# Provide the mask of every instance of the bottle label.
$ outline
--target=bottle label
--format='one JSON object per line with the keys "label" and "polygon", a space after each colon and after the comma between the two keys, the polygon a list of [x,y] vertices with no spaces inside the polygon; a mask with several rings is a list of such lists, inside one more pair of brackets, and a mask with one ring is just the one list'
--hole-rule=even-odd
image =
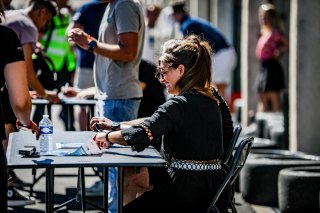
{"label": "bottle label", "polygon": [[40,134],[53,134],[53,126],[40,126]]}

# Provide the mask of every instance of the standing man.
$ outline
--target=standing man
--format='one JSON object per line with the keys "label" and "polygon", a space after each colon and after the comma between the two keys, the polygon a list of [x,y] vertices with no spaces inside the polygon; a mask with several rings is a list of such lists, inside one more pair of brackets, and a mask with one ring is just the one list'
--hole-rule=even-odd
{"label": "standing man", "polygon": [[231,82],[232,77],[232,73],[236,66],[237,62],[237,57],[236,53],[234,49],[227,41],[223,34],[215,27],[210,23],[204,19],[196,18],[190,16],[185,1],[179,1],[172,5],[173,10],[173,14],[176,21],[180,23],[180,30],[183,34],[184,37],[190,34],[194,34],[199,36],[203,39],[209,42],[212,47],[214,54],[212,55],[213,81],[217,87],[219,92],[224,98],[225,100],[229,100],[229,94],[227,94],[227,89]]}
{"label": "standing man", "polygon": [[[139,84],[139,66],[141,59],[143,47],[145,27],[142,7],[138,0],[110,0],[101,22],[98,41],[90,35],[77,28],[70,30],[68,34],[70,40],[74,42],[83,49],[93,52],[96,56],[94,64],[94,80],[97,91],[96,98],[98,99],[97,106],[99,116],[104,116],[118,122],[133,119],[137,117],[142,91]],[[109,205],[109,210],[115,213],[117,209],[116,168],[109,168],[109,185],[108,189]],[[114,127],[117,128],[115,123]]]}

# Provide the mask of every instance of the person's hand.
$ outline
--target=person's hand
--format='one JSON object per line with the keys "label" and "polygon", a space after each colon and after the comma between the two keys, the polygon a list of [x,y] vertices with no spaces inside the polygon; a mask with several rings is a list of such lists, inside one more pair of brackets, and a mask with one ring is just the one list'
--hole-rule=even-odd
{"label": "person's hand", "polygon": [[78,28],[74,28],[70,30],[69,30],[67,34],[68,40],[75,43],[80,47],[83,49],[88,50],[88,45],[89,41],[93,39],[93,38],[83,31],[82,29]]}
{"label": "person's hand", "polygon": [[38,140],[40,136],[40,130],[36,124],[32,121],[30,119],[29,124],[22,124],[17,118],[16,123],[16,125],[17,129],[22,130],[32,130],[30,131],[34,134],[36,134],[36,139]]}
{"label": "person's hand", "polygon": [[60,98],[55,94],[46,93],[46,97],[43,98],[47,99],[50,103],[56,104],[60,102]]}
{"label": "person's hand", "polygon": [[62,94],[66,97],[76,97],[78,94],[79,93],[78,90],[73,87],[67,87],[67,89],[64,85],[63,87],[61,87]]}
{"label": "person's hand", "polygon": [[78,91],[77,98],[82,99],[93,99],[95,95],[95,90],[92,90],[90,87],[89,89],[85,89],[80,91],[79,93]]}
{"label": "person's hand", "polygon": [[94,126],[95,124],[99,125],[100,129],[105,130],[111,130],[112,121],[109,119],[105,117],[93,117],[90,121],[90,126],[91,130],[96,131],[96,128]]}
{"label": "person's hand", "polygon": [[93,139],[96,143],[100,149],[105,148],[107,149],[111,147],[112,143],[111,143],[107,141],[106,140],[106,135],[108,131],[103,131],[105,132],[100,132],[96,134],[93,138]]}
{"label": "person's hand", "polygon": [[29,91],[30,96],[32,99],[36,99],[40,97],[39,96],[37,92],[35,91]]}

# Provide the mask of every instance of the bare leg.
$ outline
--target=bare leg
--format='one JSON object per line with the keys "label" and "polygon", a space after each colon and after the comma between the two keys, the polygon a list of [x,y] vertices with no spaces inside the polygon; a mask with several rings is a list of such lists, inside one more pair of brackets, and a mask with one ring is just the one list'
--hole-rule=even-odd
{"label": "bare leg", "polygon": [[268,101],[266,93],[259,93],[259,98],[257,108],[257,112],[263,112],[267,111],[268,107]]}
{"label": "bare leg", "polygon": [[88,113],[86,107],[80,107],[80,111],[78,113],[78,117],[80,129],[80,131],[87,131],[88,129],[88,124],[87,115]]}
{"label": "bare leg", "polygon": [[283,109],[281,109],[281,105],[280,96],[278,92],[269,92],[268,95],[268,97],[271,102],[271,111],[278,112],[279,112]]}
{"label": "bare leg", "polygon": [[127,167],[125,168],[124,179],[124,188],[123,201],[123,205],[125,205],[133,200],[144,192],[150,190],[149,181],[149,176],[148,172],[147,167],[140,167],[140,169],[138,173],[137,172],[136,167]]}

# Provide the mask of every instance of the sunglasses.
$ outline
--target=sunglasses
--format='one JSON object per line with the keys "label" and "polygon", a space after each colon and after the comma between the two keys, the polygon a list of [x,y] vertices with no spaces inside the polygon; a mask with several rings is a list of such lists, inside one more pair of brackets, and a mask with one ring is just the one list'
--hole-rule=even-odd
{"label": "sunglasses", "polygon": [[178,64],[174,63],[171,63],[166,66],[158,66],[155,74],[155,77],[160,80],[161,79],[163,79],[165,75],[168,75],[166,74],[170,71],[169,68],[174,68],[178,67]]}

